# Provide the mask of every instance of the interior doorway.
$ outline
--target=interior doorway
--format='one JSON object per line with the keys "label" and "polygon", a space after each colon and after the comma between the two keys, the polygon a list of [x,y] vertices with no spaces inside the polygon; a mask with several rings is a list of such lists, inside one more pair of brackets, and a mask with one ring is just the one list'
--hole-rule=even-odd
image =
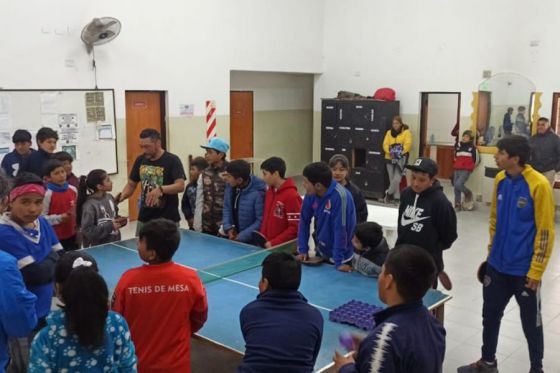
{"label": "interior doorway", "polygon": [[559,134],[560,132],[559,127],[560,127],[559,123],[560,119],[560,92],[554,92],[553,95],[552,109],[551,120],[551,126],[555,132],[555,133]]}
{"label": "interior doorway", "polygon": [[[162,91],[125,91],[126,113],[127,164],[127,170],[129,175],[135,160],[141,154],[139,137],[142,130],[149,128],[154,128],[160,132],[162,139],[162,145],[165,150],[166,146],[166,92]],[[138,202],[141,188],[137,187],[134,193],[129,199],[129,220],[137,220],[138,214]]]}
{"label": "interior doorway", "polygon": [[461,92],[421,92],[421,98],[420,123],[419,156],[430,157],[437,162],[439,170],[438,177],[442,179],[449,179],[453,172],[453,165],[455,138],[451,133],[456,124],[460,122],[460,112]]}
{"label": "interior doorway", "polygon": [[253,91],[230,91],[230,98],[230,159],[253,158],[254,154],[253,141],[253,124],[254,119],[253,106]]}

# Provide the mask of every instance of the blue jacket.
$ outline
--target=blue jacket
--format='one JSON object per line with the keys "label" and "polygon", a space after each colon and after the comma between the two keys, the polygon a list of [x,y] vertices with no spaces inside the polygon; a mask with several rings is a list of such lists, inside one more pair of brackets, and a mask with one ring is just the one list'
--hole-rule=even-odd
{"label": "blue jacket", "polygon": [[[247,187],[241,189],[238,205],[238,215],[239,227],[235,227],[238,233],[238,239],[242,242],[249,242],[252,238],[252,231],[258,231],[262,223],[264,204],[264,195],[266,190],[266,186],[263,180],[255,176],[251,176],[251,179]],[[234,227],[234,201],[233,201],[235,190],[228,184],[226,184],[224,198],[223,221],[223,228],[225,233]]]}
{"label": "blue jacket", "polygon": [[43,177],[43,169],[45,162],[52,158],[52,154],[45,151],[39,148],[39,149],[28,156],[24,158],[19,167],[19,172],[30,172],[35,174],[42,179]]}
{"label": "blue jacket", "polygon": [[103,346],[93,350],[82,346],[79,342],[77,336],[70,334],[66,326],[65,313],[61,310],[55,310],[47,318],[47,326],[39,331],[32,343],[30,355],[29,373],[41,373],[49,371],[56,372],[108,372],[131,373],[137,372],[135,348],[130,335],[129,328],[123,316],[109,310],[105,324],[105,338]]}
{"label": "blue jacket", "polygon": [[353,256],[353,247],[351,242],[354,232],[356,224],[356,219],[355,206],[352,197],[351,192],[333,180],[326,193],[321,197],[315,195],[306,195],[304,199],[301,211],[298,233],[298,251],[302,254],[307,254],[309,250],[308,244],[310,232],[310,224],[313,217],[315,218],[315,231],[317,242],[317,248],[322,256],[328,258],[332,258],[336,267],[351,260]]}
{"label": "blue jacket", "polygon": [[[21,155],[14,149],[13,151],[5,155],[1,162],[1,166],[7,176],[12,177],[18,176],[17,174],[25,157]],[[36,151],[34,149],[30,149],[31,153],[30,155]]]}
{"label": "blue jacket", "polygon": [[312,372],[321,345],[323,330],[323,318],[320,312],[314,307],[308,304],[306,299],[298,291],[269,289],[257,296],[256,300],[246,305],[240,313],[241,330],[246,344],[246,348],[243,362],[237,371],[242,373],[256,372],[279,373],[303,373]]}
{"label": "blue jacket", "polygon": [[515,276],[529,277],[536,280],[540,280],[545,270],[553,248],[555,232],[554,221],[554,201],[551,186],[545,177],[527,164],[521,174],[514,178],[502,171],[495,177],[494,192],[490,213],[490,240],[488,261],[498,272]]}
{"label": "blue jacket", "polygon": [[373,330],[360,344],[355,364],[347,364],[340,369],[339,373],[367,373],[371,372],[382,373],[403,373],[418,372],[435,373],[442,372],[442,367],[445,351],[445,330],[442,324],[419,302],[403,304],[387,308],[373,316],[377,325]]}
{"label": "blue jacket", "polygon": [[25,283],[27,289],[37,297],[36,306],[37,318],[45,317],[50,311],[54,286],[54,273],[56,262],[63,249],[57,238],[52,227],[44,217],[40,216],[36,221],[37,229],[24,229],[10,218],[9,212],[0,217],[0,250],[12,255],[17,260],[17,264]]}
{"label": "blue jacket", "polygon": [[7,341],[7,336],[22,337],[29,335],[37,322],[37,318],[35,310],[35,305],[36,297],[26,289],[20,272],[18,269],[16,259],[12,256],[0,250],[0,358],[0,372],[3,373],[8,360]]}

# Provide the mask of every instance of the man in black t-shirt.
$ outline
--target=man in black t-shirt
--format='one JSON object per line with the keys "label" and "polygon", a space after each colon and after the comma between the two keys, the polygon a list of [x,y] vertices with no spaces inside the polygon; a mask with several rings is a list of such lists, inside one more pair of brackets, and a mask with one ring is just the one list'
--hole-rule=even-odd
{"label": "man in black t-shirt", "polygon": [[137,233],[143,224],[157,218],[165,218],[180,223],[178,194],[185,190],[185,173],[181,160],[175,155],[164,150],[161,145],[161,136],[157,130],[149,128],[143,130],[140,134],[140,145],[144,153],[137,157],[130,173],[128,182],[121,193],[116,198],[118,204],[132,195],[139,182],[141,186],[140,209],[138,218]]}

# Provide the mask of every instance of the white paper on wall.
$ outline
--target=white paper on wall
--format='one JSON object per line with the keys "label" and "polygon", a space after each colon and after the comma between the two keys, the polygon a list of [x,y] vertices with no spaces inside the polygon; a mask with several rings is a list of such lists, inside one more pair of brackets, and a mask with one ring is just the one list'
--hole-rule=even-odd
{"label": "white paper on wall", "polygon": [[41,114],[57,114],[59,111],[59,100],[57,92],[41,92],[40,95]]}

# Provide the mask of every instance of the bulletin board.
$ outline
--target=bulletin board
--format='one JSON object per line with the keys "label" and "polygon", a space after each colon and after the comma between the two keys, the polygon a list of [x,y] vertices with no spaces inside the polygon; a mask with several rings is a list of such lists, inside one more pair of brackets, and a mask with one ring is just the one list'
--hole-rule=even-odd
{"label": "bulletin board", "polygon": [[85,175],[93,169],[100,168],[105,170],[110,174],[118,173],[118,167],[116,137],[116,124],[114,90],[110,89],[84,90],[72,89],[70,90],[0,90],[0,160],[7,153],[13,150],[13,144],[11,138],[14,131],[18,129],[25,129],[32,133],[33,148],[37,148],[35,133],[42,127],[49,127],[57,131],[59,138],[56,151],[66,151],[74,156],[73,171],[75,175]]}

